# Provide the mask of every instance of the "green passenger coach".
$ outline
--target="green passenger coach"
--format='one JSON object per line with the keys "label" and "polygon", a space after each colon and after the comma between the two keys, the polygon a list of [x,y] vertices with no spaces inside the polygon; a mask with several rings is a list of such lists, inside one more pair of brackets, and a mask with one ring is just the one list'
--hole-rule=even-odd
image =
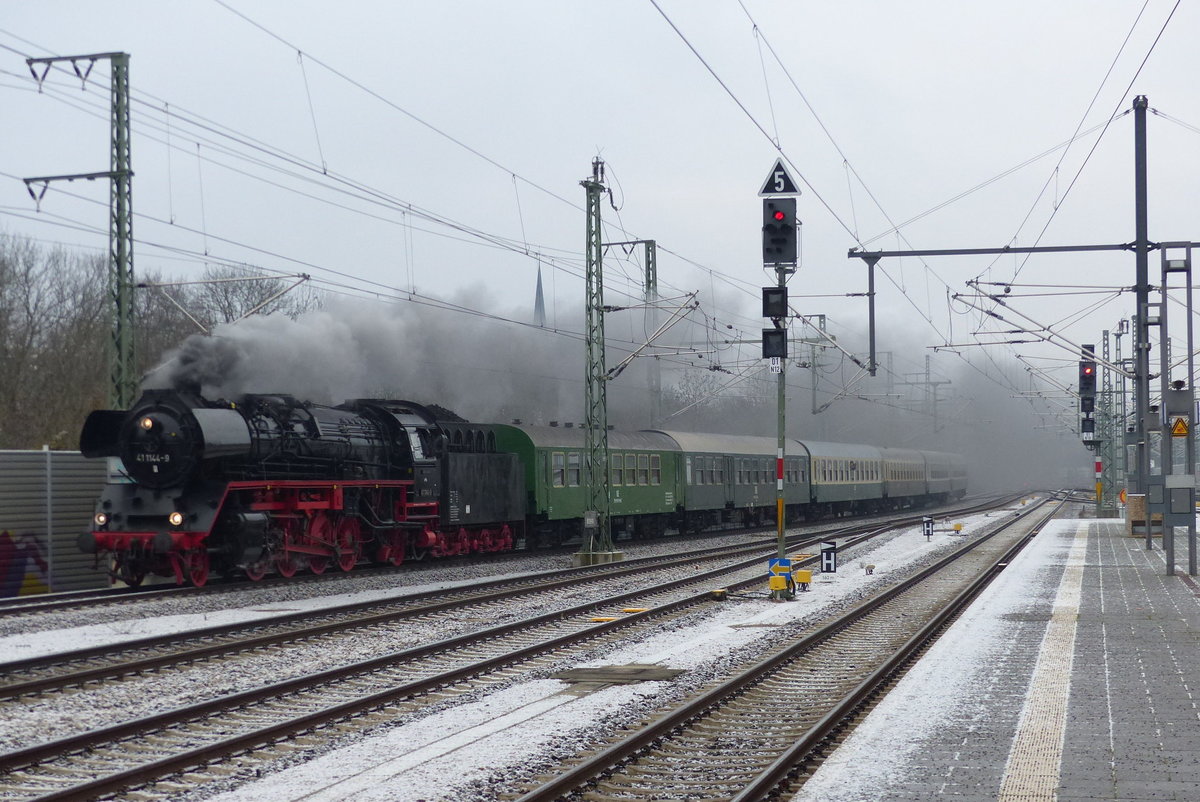
{"label": "green passenger coach", "polygon": [[[518,454],[525,471],[525,483],[528,490],[529,537],[536,538],[539,545],[557,544],[577,538],[587,506],[585,432],[582,427],[517,424],[500,424],[490,427],[495,434],[497,450]],[[624,534],[634,538],[659,536],[676,523],[676,514],[683,499],[679,448],[671,438],[661,433],[609,431],[610,522],[614,537]]]}
{"label": "green passenger coach", "polygon": [[[686,510],[686,530],[695,531],[725,524],[760,525],[766,520],[774,520],[777,494],[777,438],[693,433],[670,431],[663,433],[676,442],[682,453],[684,494],[682,502]],[[801,506],[809,502],[808,479],[809,474],[808,455],[798,442],[789,438],[786,442],[784,466],[784,493],[788,519],[795,520],[801,516]]]}

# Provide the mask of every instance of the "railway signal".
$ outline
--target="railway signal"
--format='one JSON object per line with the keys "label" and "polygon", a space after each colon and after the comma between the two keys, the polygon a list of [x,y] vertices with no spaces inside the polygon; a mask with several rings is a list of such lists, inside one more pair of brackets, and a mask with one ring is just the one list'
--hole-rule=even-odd
{"label": "railway signal", "polygon": [[1096,393],[1096,384],[1097,364],[1094,358],[1094,345],[1083,345],[1085,357],[1079,361],[1078,387],[1080,398],[1094,398]]}
{"label": "railway signal", "polygon": [[763,264],[794,264],[797,259],[797,235],[796,202],[795,198],[765,198],[763,202],[762,250]]}
{"label": "railway signal", "polygon": [[[785,427],[785,375],[787,348],[788,295],[786,285],[789,275],[795,272],[798,252],[797,241],[798,225],[796,195],[801,194],[780,158],[776,160],[758,194],[763,197],[762,252],[764,266],[774,266],[777,278],[777,287],[763,289],[763,316],[771,319],[774,329],[763,329],[763,357],[771,360],[771,369],[777,377],[776,515],[778,559],[785,559],[785,539],[786,509],[784,493]],[[777,601],[794,598],[794,585],[789,590],[771,586],[771,597]]]}
{"label": "railway signal", "polygon": [[762,317],[777,320],[782,320],[788,316],[788,292],[786,287],[771,286],[762,288]]}

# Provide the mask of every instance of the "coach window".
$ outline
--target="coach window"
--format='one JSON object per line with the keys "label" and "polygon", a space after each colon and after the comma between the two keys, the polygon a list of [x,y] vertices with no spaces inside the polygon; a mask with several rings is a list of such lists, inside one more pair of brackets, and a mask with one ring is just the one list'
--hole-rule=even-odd
{"label": "coach window", "polygon": [[580,464],[580,452],[570,452],[567,456],[567,485],[573,487],[580,486],[580,477],[581,479]]}
{"label": "coach window", "polygon": [[552,455],[552,485],[555,487],[561,487],[565,486],[565,454],[561,452],[554,452]]}
{"label": "coach window", "polygon": [[624,458],[625,464],[624,477],[624,481],[627,486],[631,486],[636,484],[636,463],[637,455],[627,453]]}
{"label": "coach window", "polygon": [[638,456],[638,485],[645,486],[649,484],[649,455],[642,454]]}
{"label": "coach window", "polygon": [[619,454],[615,454],[610,457],[611,469],[611,476],[610,481],[613,486],[620,486],[623,482],[623,473],[622,469],[623,463],[623,457]]}
{"label": "coach window", "polygon": [[650,462],[650,485],[657,486],[661,485],[661,455],[653,454],[649,456]]}

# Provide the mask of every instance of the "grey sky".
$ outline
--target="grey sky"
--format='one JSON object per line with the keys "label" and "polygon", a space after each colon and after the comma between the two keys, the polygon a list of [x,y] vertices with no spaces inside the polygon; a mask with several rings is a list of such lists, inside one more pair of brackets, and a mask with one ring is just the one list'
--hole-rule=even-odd
{"label": "grey sky", "polygon": [[[749,333],[757,330],[757,287],[773,281],[760,268],[758,190],[777,154],[773,136],[803,181],[803,265],[790,287],[800,312],[828,314],[832,331],[852,350],[864,350],[866,299],[833,297],[866,290],[865,269],[845,256],[857,239],[875,249],[1032,245],[1061,201],[1041,244],[1125,242],[1133,239],[1132,115],[1114,120],[1093,153],[1097,132],[1057,151],[892,235],[889,229],[1109,119],[1143,93],[1162,114],[1150,117],[1151,240],[1200,240],[1195,199],[1200,180],[1200,53],[1195,46],[1200,10],[1182,3],[1135,82],[1133,78],[1175,4],[1173,0],[1142,2],[763,2],[759,0],[656,0],[614,0],[610,2],[277,2],[273,0],[80,2],[6,3],[0,37],[6,119],[0,147],[0,223],[7,231],[102,249],[108,191],[101,184],[52,186],[38,214],[18,177],[107,170],[107,64],[84,92],[73,77],[52,74],[46,95],[36,94],[22,55],[130,52],[134,118],[136,268],[195,277],[207,254],[283,271],[303,271],[356,292],[410,290],[530,319],[538,260],[519,251],[541,253],[552,323],[577,330],[584,220],[580,185],[597,153],[605,159],[619,214],[605,204],[606,239],[658,239],[661,292],[698,290],[708,321]],[[946,301],[971,277],[1009,281],[1022,260],[1007,258],[886,261],[880,284],[881,334],[900,347],[898,371],[922,371],[926,345],[971,342],[979,317]],[[1133,309],[1129,294],[1091,309],[1104,295],[1023,299],[1017,287],[1013,307],[1044,324],[1068,318],[1073,341],[1092,341]],[[1132,285],[1133,256],[1115,254],[1030,258],[1018,281],[1046,285]],[[1047,346],[1015,349],[1073,384],[1073,357]],[[640,264],[608,262],[610,302],[638,289]],[[185,123],[175,112],[200,116],[264,147],[267,154]],[[452,227],[371,203],[361,186],[429,212]],[[752,122],[671,26],[672,22],[753,118]],[[981,369],[992,369],[978,347],[962,353]],[[321,166],[360,185],[352,189],[321,175]],[[245,160],[247,156],[296,174],[290,177]],[[501,249],[470,231],[506,239]],[[54,226],[55,221],[97,230],[91,233]],[[183,259],[151,243],[186,249]],[[275,159],[284,150],[306,167]]]}

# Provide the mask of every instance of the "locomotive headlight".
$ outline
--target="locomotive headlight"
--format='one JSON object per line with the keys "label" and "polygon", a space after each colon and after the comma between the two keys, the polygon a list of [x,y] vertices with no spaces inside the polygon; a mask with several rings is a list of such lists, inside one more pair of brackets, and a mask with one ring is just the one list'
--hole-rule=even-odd
{"label": "locomotive headlight", "polygon": [[184,520],[184,515],[178,511],[173,511],[168,517],[169,523],[173,526],[180,526]]}
{"label": "locomotive headlight", "polygon": [[152,430],[155,426],[155,422],[153,418],[149,416],[146,416],[140,419],[139,424],[140,428],[146,431]]}
{"label": "locomotive headlight", "polygon": [[98,512],[94,517],[94,522],[97,527],[102,527],[107,524],[109,519],[107,514],[103,512]]}

